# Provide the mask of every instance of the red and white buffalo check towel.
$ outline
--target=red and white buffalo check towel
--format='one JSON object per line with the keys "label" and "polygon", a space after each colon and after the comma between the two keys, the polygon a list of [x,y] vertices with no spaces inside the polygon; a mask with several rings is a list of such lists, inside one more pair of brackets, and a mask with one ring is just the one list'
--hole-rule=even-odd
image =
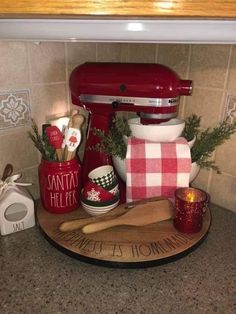
{"label": "red and white buffalo check towel", "polygon": [[185,187],[189,186],[189,181],[191,166],[191,158],[190,149],[186,139],[184,138],[179,138],[173,142],[165,142],[159,143],[130,137],[128,141],[126,159],[126,171],[127,175],[126,186],[126,198],[127,202],[130,202],[154,196],[165,196],[173,201],[175,190],[179,187]]}

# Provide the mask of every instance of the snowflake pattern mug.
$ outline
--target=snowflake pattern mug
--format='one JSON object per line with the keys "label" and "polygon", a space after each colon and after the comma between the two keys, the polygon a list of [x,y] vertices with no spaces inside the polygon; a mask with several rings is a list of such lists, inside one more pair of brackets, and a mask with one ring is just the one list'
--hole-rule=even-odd
{"label": "snowflake pattern mug", "polygon": [[95,183],[89,180],[85,185],[82,193],[83,199],[95,202],[103,202],[112,200],[114,197],[115,193],[110,193],[112,192],[108,191]]}

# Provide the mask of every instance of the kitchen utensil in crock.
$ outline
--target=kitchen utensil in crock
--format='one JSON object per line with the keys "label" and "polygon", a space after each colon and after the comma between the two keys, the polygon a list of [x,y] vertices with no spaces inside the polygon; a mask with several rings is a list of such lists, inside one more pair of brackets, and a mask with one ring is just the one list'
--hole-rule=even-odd
{"label": "kitchen utensil in crock", "polygon": [[72,127],[68,129],[65,141],[67,149],[65,159],[66,161],[70,160],[74,158],[76,152],[76,148],[79,146],[81,139],[81,128],[85,120],[84,116],[78,113],[72,116]]}
{"label": "kitchen utensil in crock", "polygon": [[90,224],[87,225],[82,228],[82,233],[88,234],[100,231],[116,226],[126,225],[131,226],[143,226],[165,220],[171,219],[173,215],[173,207],[171,201],[167,200],[161,200],[156,203],[152,202],[145,204],[141,204],[136,206],[131,209],[126,213],[116,218],[107,221],[103,221]]}
{"label": "kitchen utensil in crock", "polygon": [[63,134],[59,129],[57,126],[50,126],[46,128],[45,131],[47,135],[49,143],[55,148],[58,160],[58,161],[62,161],[62,148],[61,148],[63,140]]}

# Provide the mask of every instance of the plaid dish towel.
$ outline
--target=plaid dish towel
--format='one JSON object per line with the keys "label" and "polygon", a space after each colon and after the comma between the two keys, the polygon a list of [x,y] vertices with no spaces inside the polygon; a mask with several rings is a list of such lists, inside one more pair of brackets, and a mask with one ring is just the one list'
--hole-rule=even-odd
{"label": "plaid dish towel", "polygon": [[127,176],[126,185],[126,201],[129,202],[155,196],[164,196],[173,201],[175,190],[179,187],[185,187],[189,186],[189,181],[191,166],[191,158],[190,149],[187,140],[184,138],[179,138],[175,141],[171,142],[164,142],[160,143],[130,137],[128,141],[126,159],[126,172]]}

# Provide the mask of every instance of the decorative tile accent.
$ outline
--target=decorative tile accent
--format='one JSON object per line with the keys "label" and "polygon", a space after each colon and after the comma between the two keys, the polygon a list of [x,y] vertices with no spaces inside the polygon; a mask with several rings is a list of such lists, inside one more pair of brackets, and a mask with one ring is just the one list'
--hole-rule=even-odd
{"label": "decorative tile accent", "polygon": [[14,90],[16,91],[0,92],[0,130],[28,124],[30,120],[30,90]]}
{"label": "decorative tile accent", "polygon": [[229,119],[231,123],[236,120],[236,95],[228,95],[227,97],[225,106],[224,111],[224,121],[227,117]]}

